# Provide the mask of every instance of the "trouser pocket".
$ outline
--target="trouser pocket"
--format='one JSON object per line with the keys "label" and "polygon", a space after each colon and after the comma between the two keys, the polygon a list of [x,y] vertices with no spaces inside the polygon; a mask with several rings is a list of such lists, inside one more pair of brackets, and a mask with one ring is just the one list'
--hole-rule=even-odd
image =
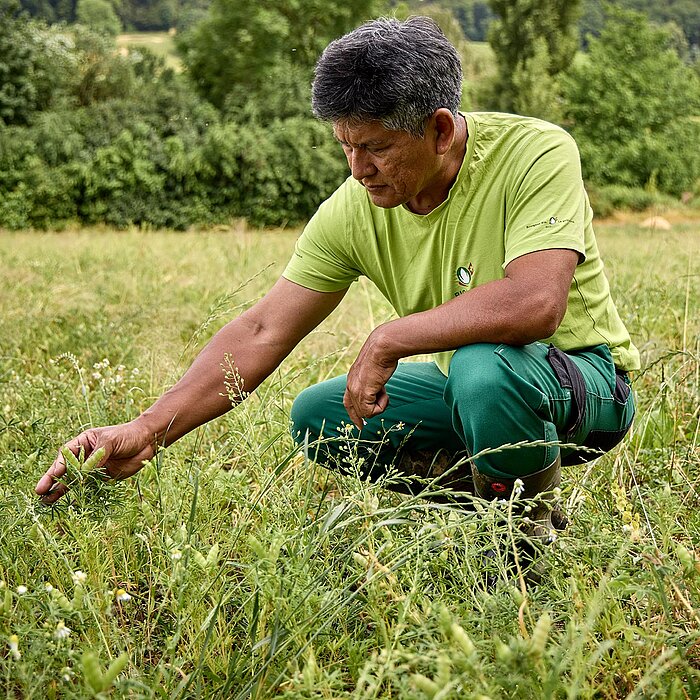
{"label": "trouser pocket", "polygon": [[598,346],[576,353],[577,362],[568,354],[551,345],[548,351],[547,359],[560,385],[570,390],[571,400],[570,417],[561,434],[566,442],[578,444],[588,449],[582,450],[567,448],[562,449],[562,464],[569,465],[583,463],[615,447],[624,437],[630,428],[634,411],[634,405],[626,372],[615,369],[607,348]]}
{"label": "trouser pocket", "polygon": [[584,377],[581,371],[568,355],[554,346],[550,344],[547,355],[547,360],[552,368],[559,383],[562,387],[570,390],[572,403],[569,423],[564,430],[568,440],[579,431],[583,424],[586,412],[586,386]]}
{"label": "trouser pocket", "polygon": [[[611,430],[591,429],[583,442],[583,446],[607,452],[620,443],[631,427],[631,417],[623,428]],[[612,397],[614,402],[622,409],[627,403],[629,399],[631,390],[628,381],[626,372],[620,370],[616,370],[615,375],[615,386]]]}

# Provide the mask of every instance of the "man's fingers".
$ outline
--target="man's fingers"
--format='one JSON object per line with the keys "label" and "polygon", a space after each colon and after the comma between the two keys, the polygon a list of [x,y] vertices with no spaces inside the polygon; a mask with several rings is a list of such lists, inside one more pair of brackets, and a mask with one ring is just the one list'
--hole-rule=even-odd
{"label": "man's fingers", "polygon": [[63,484],[56,482],[51,488],[48,493],[44,494],[41,499],[43,503],[49,505],[55,502],[67,492],[67,487]]}
{"label": "man's fingers", "polygon": [[385,411],[389,404],[389,396],[384,388],[378,393],[376,398],[375,405],[375,411],[372,415],[377,415]]}
{"label": "man's fingers", "polygon": [[63,456],[59,451],[59,454],[52,465],[40,479],[35,489],[36,493],[40,495],[48,493],[52,488],[56,482],[56,479],[61,478],[66,472],[65,460]]}
{"label": "man's fingers", "polygon": [[386,409],[389,403],[389,396],[383,388],[374,398],[374,402],[368,399],[364,400],[360,399],[356,401],[353,400],[353,394],[346,389],[344,400],[345,407],[352,422],[362,431],[367,422],[365,418],[370,418],[380,414]]}
{"label": "man's fingers", "polygon": [[57,481],[67,474],[68,468],[67,461],[78,463],[77,455],[83,450],[83,457],[88,456],[92,451],[91,443],[85,434],[82,434],[67,443],[62,447],[52,465],[40,479],[35,488],[35,492],[42,497],[43,503],[52,503],[62,496],[67,490],[66,486]]}
{"label": "man's fingers", "polygon": [[353,424],[361,430],[364,424],[361,416],[356,409],[351,396],[350,392],[346,389],[343,400],[344,405],[349,416]]}

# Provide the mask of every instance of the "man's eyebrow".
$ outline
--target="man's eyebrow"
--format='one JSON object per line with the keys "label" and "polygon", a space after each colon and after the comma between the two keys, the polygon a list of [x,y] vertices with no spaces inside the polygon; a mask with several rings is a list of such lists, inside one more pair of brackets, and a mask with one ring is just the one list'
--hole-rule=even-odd
{"label": "man's eyebrow", "polygon": [[[382,139],[371,139],[367,141],[359,144],[356,147],[361,148],[374,147],[383,145],[386,142]],[[349,145],[346,141],[340,138],[334,133],[333,136],[340,144],[345,145]]]}

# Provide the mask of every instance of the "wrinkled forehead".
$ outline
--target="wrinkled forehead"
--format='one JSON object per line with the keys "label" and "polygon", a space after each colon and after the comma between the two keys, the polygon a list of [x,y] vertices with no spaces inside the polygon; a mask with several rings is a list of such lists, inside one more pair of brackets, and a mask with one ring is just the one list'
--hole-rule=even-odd
{"label": "wrinkled forehead", "polygon": [[407,137],[406,132],[391,130],[385,128],[380,121],[376,120],[363,121],[359,120],[346,119],[333,122],[333,132],[337,140],[343,143],[354,145],[369,145],[381,142],[391,142]]}

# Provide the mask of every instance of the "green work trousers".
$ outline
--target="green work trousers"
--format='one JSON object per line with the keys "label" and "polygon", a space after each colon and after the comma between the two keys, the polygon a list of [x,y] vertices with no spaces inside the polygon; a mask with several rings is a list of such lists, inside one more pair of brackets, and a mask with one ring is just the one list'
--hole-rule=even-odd
{"label": "green work trousers", "polygon": [[[401,362],[386,386],[389,397],[388,409],[368,421],[361,431],[351,425],[343,404],[346,376],[340,376],[307,388],[295,400],[291,414],[291,428],[294,439],[313,448],[312,456],[325,465],[343,469],[361,457],[363,477],[376,478],[397,461],[403,450],[477,454],[475,465],[480,472],[497,477],[527,476],[551,464],[561,454],[563,465],[586,462],[616,445],[629,429],[634,413],[634,401],[626,374],[615,369],[608,347],[603,345],[568,353],[538,342],[522,346],[471,344],[455,351],[446,378],[433,362]],[[558,443],[570,443],[587,449],[560,447]],[[507,446],[522,442],[533,443],[514,448]]]}

